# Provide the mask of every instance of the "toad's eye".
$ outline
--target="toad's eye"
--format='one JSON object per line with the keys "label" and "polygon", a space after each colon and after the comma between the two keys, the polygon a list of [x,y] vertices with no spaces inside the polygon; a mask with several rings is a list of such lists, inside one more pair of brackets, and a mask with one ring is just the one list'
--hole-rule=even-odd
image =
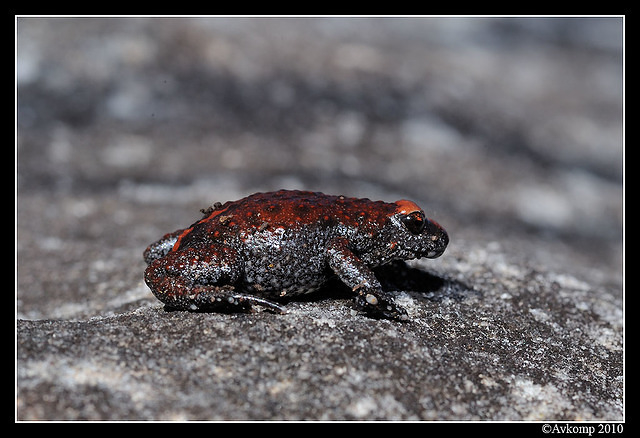
{"label": "toad's eye", "polygon": [[424,228],[425,224],[425,214],[421,211],[415,211],[401,218],[402,221],[409,231],[414,234],[420,234]]}

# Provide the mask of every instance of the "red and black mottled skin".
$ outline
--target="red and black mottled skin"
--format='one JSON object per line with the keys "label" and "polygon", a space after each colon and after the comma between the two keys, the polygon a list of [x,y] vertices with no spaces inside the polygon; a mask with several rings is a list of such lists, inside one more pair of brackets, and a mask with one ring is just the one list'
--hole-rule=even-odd
{"label": "red and black mottled skin", "polygon": [[275,301],[280,297],[304,294],[316,290],[335,274],[356,293],[356,306],[375,317],[406,320],[406,311],[395,305],[390,294],[382,289],[371,268],[396,260],[406,260],[423,257],[436,258],[443,253],[448,243],[448,235],[440,225],[426,217],[422,209],[411,201],[401,200],[393,203],[327,195],[317,192],[281,190],[276,192],[258,193],[236,201],[217,204],[204,211],[205,217],[186,228],[168,234],[145,250],[144,258],[148,265],[144,275],[145,281],[157,298],[170,307],[186,310],[250,309],[252,305],[258,305],[284,313],[284,308]]}

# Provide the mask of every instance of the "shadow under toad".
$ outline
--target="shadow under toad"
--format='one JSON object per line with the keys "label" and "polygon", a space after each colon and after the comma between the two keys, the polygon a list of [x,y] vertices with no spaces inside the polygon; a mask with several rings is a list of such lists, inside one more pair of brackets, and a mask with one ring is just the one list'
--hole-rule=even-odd
{"label": "shadow under toad", "polygon": [[397,261],[374,269],[375,274],[385,290],[394,291],[403,291],[411,294],[413,298],[423,298],[429,301],[435,302],[439,302],[445,299],[452,299],[458,301],[463,300],[472,296],[479,296],[482,294],[470,286],[460,281],[441,276],[436,275],[421,269],[408,266],[404,261]]}
{"label": "shadow under toad", "polygon": [[[460,301],[473,296],[480,296],[481,292],[460,281],[433,274],[421,269],[408,266],[404,261],[396,261],[386,265],[375,268],[374,272],[384,290],[397,293],[402,292],[409,293],[415,299],[422,299],[433,302],[440,302],[446,299]],[[284,302],[296,301],[301,302],[328,299],[346,299],[353,298],[353,292],[337,278],[332,278],[320,289],[313,293],[292,298]]]}

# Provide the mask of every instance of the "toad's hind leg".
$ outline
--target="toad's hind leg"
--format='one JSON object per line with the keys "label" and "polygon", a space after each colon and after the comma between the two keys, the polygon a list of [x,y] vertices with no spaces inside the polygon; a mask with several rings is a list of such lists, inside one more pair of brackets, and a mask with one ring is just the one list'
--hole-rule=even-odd
{"label": "toad's hind leg", "polygon": [[197,254],[192,250],[180,251],[169,253],[165,257],[152,261],[145,271],[144,278],[146,283],[157,298],[169,307],[182,310],[197,311],[250,311],[253,305],[260,306],[277,313],[286,313],[285,308],[279,304],[268,300],[238,291],[233,285],[236,279],[239,267],[235,263],[235,258],[229,249],[218,249],[220,251],[207,253],[202,251]]}
{"label": "toad's hind leg", "polygon": [[284,314],[288,312],[285,307],[275,302],[262,298],[251,295],[243,294],[237,294],[232,294],[231,299],[240,303],[247,303],[250,305],[255,305],[260,306],[277,313]]}
{"label": "toad's hind leg", "polygon": [[181,229],[165,235],[159,240],[148,246],[145,250],[143,254],[144,259],[147,264],[151,264],[155,260],[164,256],[171,251],[179,236],[183,231],[184,231],[185,230]]}
{"label": "toad's hind leg", "polygon": [[204,286],[200,285],[191,288],[192,294],[186,297],[179,297],[174,299],[162,301],[169,307],[185,310],[206,312],[211,311],[248,312],[252,310],[253,306],[259,306],[275,313],[285,314],[286,310],[284,306],[269,300],[251,295],[242,293],[235,290],[234,286],[214,286],[210,285]]}

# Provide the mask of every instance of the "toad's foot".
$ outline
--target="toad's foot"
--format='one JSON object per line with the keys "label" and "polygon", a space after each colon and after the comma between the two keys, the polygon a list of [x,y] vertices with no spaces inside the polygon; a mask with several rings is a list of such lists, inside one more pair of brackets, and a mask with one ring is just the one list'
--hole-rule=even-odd
{"label": "toad's foot", "polygon": [[408,321],[408,315],[406,310],[398,306],[388,297],[386,293],[382,294],[378,293],[362,292],[355,299],[355,303],[357,308],[366,312],[370,316],[376,318],[388,319],[402,321]]}
{"label": "toad's foot", "polygon": [[250,312],[254,306],[262,307],[269,311],[280,314],[288,313],[286,308],[280,304],[257,296],[230,291],[223,287],[210,287],[206,288],[202,288],[196,297],[190,302],[187,310],[204,311],[239,311]]}

